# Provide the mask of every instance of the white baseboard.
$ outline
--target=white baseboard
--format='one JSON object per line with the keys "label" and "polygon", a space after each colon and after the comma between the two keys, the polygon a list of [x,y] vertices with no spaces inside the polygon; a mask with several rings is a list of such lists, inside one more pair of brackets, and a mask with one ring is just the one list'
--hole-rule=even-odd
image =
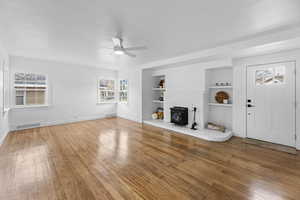
{"label": "white baseboard", "polygon": [[[233,134],[235,137],[244,138],[248,138],[246,136],[233,133]],[[300,150],[300,142],[298,143],[297,144],[297,140],[296,143],[295,147],[291,147],[294,148],[296,148],[296,150]]]}
{"label": "white baseboard", "polygon": [[[101,119],[105,118],[116,117],[116,114],[115,113],[111,113],[107,114],[101,115],[85,116],[77,118],[61,120],[53,121],[48,121],[30,122],[26,124],[37,124],[39,123],[41,125],[37,127],[40,127],[51,126],[65,124],[77,122],[91,120]],[[19,129],[16,128],[21,124],[11,124],[10,129],[10,131],[21,130],[33,128],[35,127],[31,127]]]}

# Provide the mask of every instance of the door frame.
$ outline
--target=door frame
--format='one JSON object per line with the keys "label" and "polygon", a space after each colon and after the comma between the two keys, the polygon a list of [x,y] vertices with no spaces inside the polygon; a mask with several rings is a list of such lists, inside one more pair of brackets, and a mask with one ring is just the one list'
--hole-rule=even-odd
{"label": "door frame", "polygon": [[[246,65],[245,75],[246,79],[245,80],[246,86],[245,90],[246,89],[245,95],[246,95],[245,101],[247,101],[248,93],[248,68],[251,67],[258,67],[266,65],[275,64],[285,63],[289,62],[293,62],[294,64],[294,95],[294,104],[295,102],[294,111],[294,129],[295,131],[294,136],[295,134],[294,141],[294,145],[290,148],[296,148],[297,146],[297,78],[297,64],[296,60],[284,60],[280,61],[274,62],[269,62],[257,64],[254,64]],[[245,128],[246,138],[252,139],[248,137],[248,129],[247,110],[247,102],[245,103],[246,109],[245,115],[246,123],[245,125],[247,126]],[[266,142],[268,141],[263,141]]]}

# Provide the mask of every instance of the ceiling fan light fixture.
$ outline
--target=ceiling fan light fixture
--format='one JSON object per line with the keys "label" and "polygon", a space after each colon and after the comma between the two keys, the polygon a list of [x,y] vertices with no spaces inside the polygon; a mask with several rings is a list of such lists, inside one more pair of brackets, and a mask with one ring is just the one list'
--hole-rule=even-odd
{"label": "ceiling fan light fixture", "polygon": [[124,55],[124,51],[122,50],[114,50],[114,53],[117,55]]}

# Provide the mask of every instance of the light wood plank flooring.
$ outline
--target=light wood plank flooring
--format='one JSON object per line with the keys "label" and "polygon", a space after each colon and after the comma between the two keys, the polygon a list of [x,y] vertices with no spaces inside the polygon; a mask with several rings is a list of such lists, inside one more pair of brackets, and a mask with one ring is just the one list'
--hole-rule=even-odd
{"label": "light wood plank flooring", "polygon": [[300,156],[275,151],[244,143],[242,139],[235,138],[225,143],[213,143],[153,127],[118,118],[97,120],[19,131],[9,134],[4,143],[0,148],[0,200],[35,200],[54,199],[81,200],[108,199],[169,199],[173,200],[178,199],[203,199],[207,200],[214,199],[220,200],[235,199],[267,200],[300,199]]}

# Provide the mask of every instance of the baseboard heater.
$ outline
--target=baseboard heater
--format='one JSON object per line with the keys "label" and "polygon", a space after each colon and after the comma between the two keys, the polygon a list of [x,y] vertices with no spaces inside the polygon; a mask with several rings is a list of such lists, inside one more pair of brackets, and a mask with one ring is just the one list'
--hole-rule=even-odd
{"label": "baseboard heater", "polygon": [[42,126],[41,125],[41,123],[33,123],[31,124],[25,124],[16,126],[16,129],[19,130],[33,128]]}

